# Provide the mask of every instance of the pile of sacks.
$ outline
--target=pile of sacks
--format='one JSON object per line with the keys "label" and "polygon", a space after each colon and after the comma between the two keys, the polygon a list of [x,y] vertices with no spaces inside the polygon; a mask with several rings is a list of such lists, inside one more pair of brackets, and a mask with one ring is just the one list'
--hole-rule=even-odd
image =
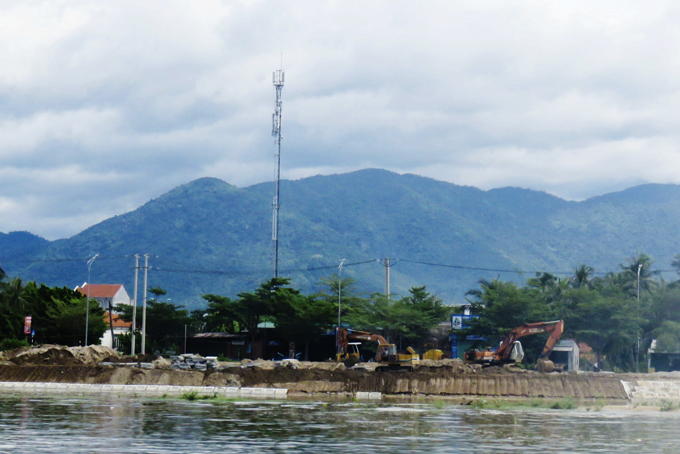
{"label": "pile of sacks", "polygon": [[219,365],[217,357],[213,356],[203,357],[197,354],[184,354],[176,356],[172,356],[170,370],[198,370],[217,369]]}

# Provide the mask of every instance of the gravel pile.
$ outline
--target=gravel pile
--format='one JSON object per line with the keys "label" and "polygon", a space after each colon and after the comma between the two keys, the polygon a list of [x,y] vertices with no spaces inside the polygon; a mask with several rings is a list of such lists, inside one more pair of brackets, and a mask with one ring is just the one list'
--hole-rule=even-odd
{"label": "gravel pile", "polygon": [[170,370],[198,370],[217,369],[219,365],[217,358],[213,356],[203,357],[197,354],[184,354],[176,356],[172,356]]}

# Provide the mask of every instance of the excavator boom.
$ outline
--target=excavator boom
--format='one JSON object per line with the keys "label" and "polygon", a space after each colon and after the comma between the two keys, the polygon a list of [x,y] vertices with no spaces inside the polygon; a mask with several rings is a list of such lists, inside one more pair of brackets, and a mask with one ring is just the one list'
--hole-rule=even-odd
{"label": "excavator boom", "polygon": [[382,364],[375,370],[391,370],[404,369],[413,370],[419,363],[419,355],[410,347],[408,347],[409,354],[399,354],[394,344],[389,344],[383,336],[376,334],[344,328],[338,329],[338,343],[339,351],[336,359],[345,363],[346,366],[351,366],[359,362],[360,356],[357,349],[354,353],[348,351],[351,341],[363,341],[376,342],[378,346],[375,358],[376,362]]}
{"label": "excavator boom", "polygon": [[464,359],[468,362],[491,364],[509,363],[521,361],[522,352],[519,359],[515,358],[517,350],[516,344],[519,344],[518,339],[527,336],[546,332],[550,334],[541,354],[541,359],[547,359],[564,332],[564,324],[563,320],[541,322],[523,325],[512,329],[507,335],[497,350],[494,352],[489,351],[481,352],[476,351],[466,352]]}

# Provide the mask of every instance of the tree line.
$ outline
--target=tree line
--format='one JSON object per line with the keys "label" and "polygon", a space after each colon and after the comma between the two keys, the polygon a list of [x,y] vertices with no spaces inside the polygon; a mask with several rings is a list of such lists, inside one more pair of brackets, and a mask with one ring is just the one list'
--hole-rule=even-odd
{"label": "tree line", "polygon": [[[586,343],[592,348],[595,366],[604,370],[622,371],[645,370],[645,353],[655,338],[657,351],[680,352],[680,280],[667,282],[653,267],[652,259],[642,252],[621,263],[617,271],[601,275],[585,264],[576,268],[572,276],[564,278],[548,273],[538,273],[522,283],[499,279],[480,280],[477,287],[466,292],[469,309],[475,317],[464,330],[456,332],[463,337],[474,335],[486,339],[485,345],[495,346],[511,328],[528,323],[561,319],[565,320],[565,337]],[[262,341],[264,333],[258,326],[262,322],[272,322],[276,338],[300,345],[306,354],[310,345],[334,330],[337,323],[339,292],[342,326],[381,334],[391,342],[423,351],[436,345],[432,330],[453,313],[461,313],[464,308],[447,306],[424,286],[411,288],[407,296],[363,295],[358,293],[352,278],[339,278],[337,274],[321,280],[323,291],[310,295],[303,294],[285,278],[274,278],[264,282],[252,292],[243,292],[233,297],[211,294],[203,295],[206,307],[190,312],[181,306],[159,300],[165,292],[159,288],[148,289],[154,294],[147,306],[147,351],[180,350],[178,344],[186,329],[191,334],[202,332],[246,333],[251,344]],[[0,342],[21,342],[28,338],[23,332],[24,316],[32,315],[36,343],[80,344],[84,341],[86,297],[65,287],[49,287],[32,282],[24,283],[18,278],[8,279],[2,272],[0,283]],[[96,302],[91,301],[88,338],[97,342],[106,328],[103,311]],[[536,360],[545,339],[528,337],[523,340],[529,364]],[[124,321],[132,319],[132,306],[116,307]],[[122,340],[121,351],[129,352],[130,335]],[[680,253],[671,264],[680,273]],[[141,325],[141,311],[137,311],[137,331]]]}
{"label": "tree line", "polygon": [[[571,338],[587,344],[593,349],[594,366],[602,370],[623,371],[646,370],[645,353],[655,338],[657,351],[680,352],[680,280],[666,282],[652,266],[653,262],[647,254],[639,253],[619,265],[619,270],[598,277],[592,267],[581,265],[574,270],[573,276],[561,278],[549,273],[539,273],[522,284],[496,279],[479,281],[479,287],[467,292],[471,312],[480,317],[470,321],[470,327],[459,333],[464,337],[474,334],[498,341],[513,327],[533,322],[562,319],[566,322],[563,338]],[[529,362],[536,361],[544,340],[529,338],[522,339]],[[680,253],[671,264],[680,275]]]}

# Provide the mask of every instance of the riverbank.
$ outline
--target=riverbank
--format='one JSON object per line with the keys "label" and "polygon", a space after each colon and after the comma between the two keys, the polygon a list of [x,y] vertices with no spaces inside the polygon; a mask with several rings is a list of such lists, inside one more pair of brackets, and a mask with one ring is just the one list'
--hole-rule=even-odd
{"label": "riverbank", "polygon": [[475,373],[457,373],[452,367],[420,368],[413,372],[391,373],[380,373],[368,370],[356,370],[296,369],[285,367],[267,369],[232,367],[222,370],[194,371],[151,369],[111,366],[67,366],[51,365],[16,366],[2,365],[0,369],[0,382],[20,382],[65,383],[103,385],[139,385],[192,386],[248,388],[272,388],[285,389],[292,395],[354,395],[359,392],[401,396],[446,396],[463,398],[486,397],[571,398],[582,400],[599,399],[625,401],[630,398],[620,378],[613,374],[544,374],[530,371],[486,370]]}

